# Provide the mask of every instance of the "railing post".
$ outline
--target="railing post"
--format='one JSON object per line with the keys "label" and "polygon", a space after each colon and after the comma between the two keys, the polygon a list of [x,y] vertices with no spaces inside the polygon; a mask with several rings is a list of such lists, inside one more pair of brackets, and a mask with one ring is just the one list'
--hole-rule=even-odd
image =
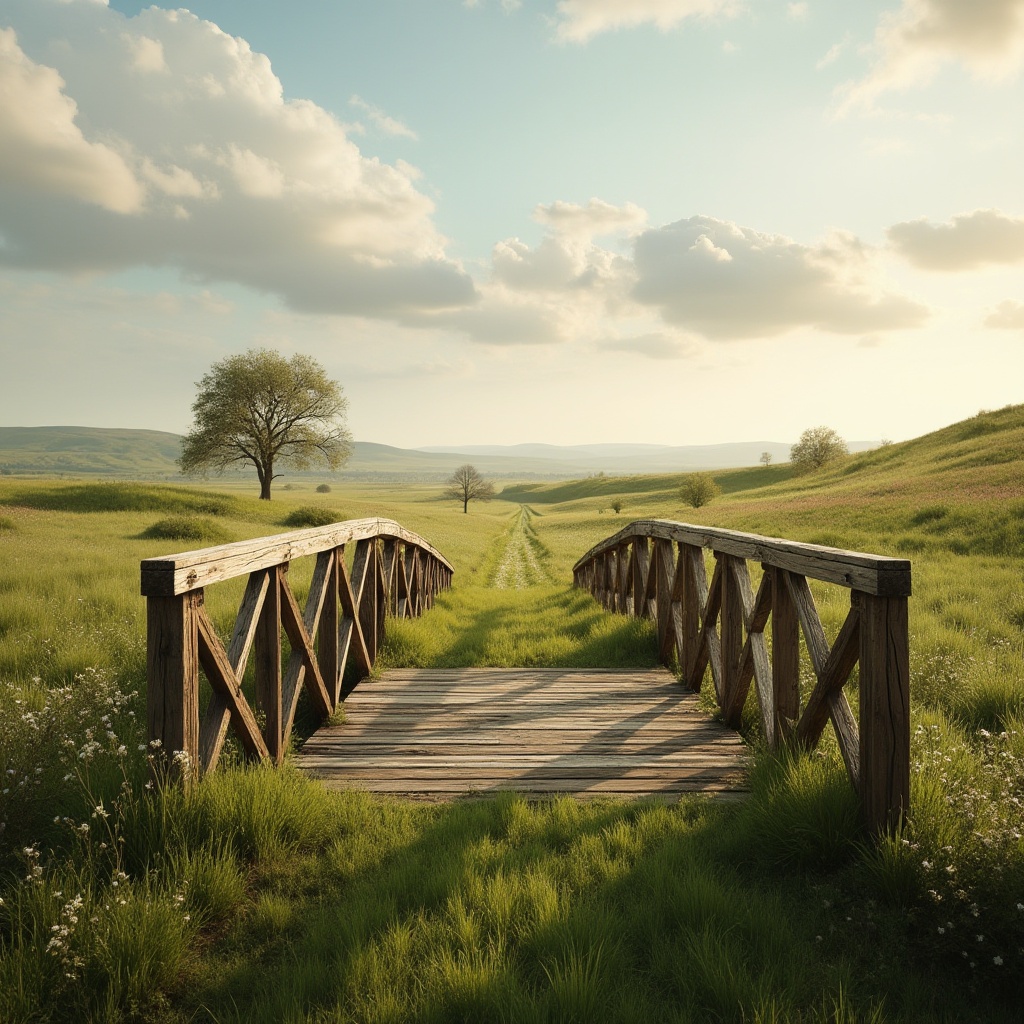
{"label": "railing post", "polygon": [[263,734],[269,755],[276,764],[280,764],[283,758],[282,666],[281,615],[281,577],[288,564],[271,567],[268,571],[269,583],[256,630],[254,647],[255,661],[255,696],[257,709],[264,715]]}
{"label": "railing post", "polygon": [[908,603],[906,597],[880,597],[860,593],[860,765],[861,799],[866,825],[875,833],[889,832],[899,827],[909,805],[910,729],[909,702],[909,652]]}
{"label": "railing post", "polygon": [[333,707],[337,704],[340,692],[339,651],[339,563],[343,556],[343,549],[335,548],[332,553],[333,557],[326,585],[326,590],[319,624],[317,653],[321,674],[325,682]]}
{"label": "railing post", "polygon": [[[703,557],[701,549],[681,542],[679,546],[681,554],[679,571],[683,571],[682,608],[683,635],[680,658],[684,681],[692,675],[700,641],[700,618],[703,612],[698,583],[694,569],[694,560]],[[699,690],[701,680],[691,680],[691,685]]]}
{"label": "railing post", "polygon": [[765,565],[763,569],[771,574],[772,598],[772,681],[776,722],[775,736],[777,745],[790,736],[800,711],[799,621],[794,603],[785,579],[785,570]]}
{"label": "railing post", "polygon": [[[199,772],[199,693],[198,610],[203,600],[202,589],[178,596],[147,598],[147,720],[152,752],[174,776],[187,780]],[[172,760],[182,751],[184,760]]]}
{"label": "railing post", "polygon": [[635,618],[646,618],[646,592],[647,578],[651,562],[649,541],[646,537],[637,537],[633,539],[632,580],[632,613]]}
{"label": "railing post", "polygon": [[733,556],[717,552],[713,553],[720,566],[721,584],[721,611],[720,615],[721,633],[722,708],[727,724],[734,728],[739,727],[743,707],[736,706],[735,692],[739,684],[739,674],[743,645],[743,633],[744,613],[743,600],[732,569]]}

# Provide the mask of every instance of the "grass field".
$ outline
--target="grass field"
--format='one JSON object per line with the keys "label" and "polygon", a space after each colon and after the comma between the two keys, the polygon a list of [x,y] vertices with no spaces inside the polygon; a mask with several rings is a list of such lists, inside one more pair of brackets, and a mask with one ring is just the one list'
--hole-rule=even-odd
{"label": "grass field", "polygon": [[[271,504],[254,501],[241,486],[188,488],[0,478],[0,1020],[323,1021],[901,1021],[1018,1020],[1024,923],[1024,406],[979,416],[913,442],[858,454],[807,477],[780,466],[719,474],[725,494],[706,509],[683,508],[672,476],[612,481],[522,485],[464,515],[433,486],[335,486],[331,494],[281,490]],[[912,558],[913,813],[904,834],[874,848],[858,833],[855,803],[832,745],[810,758],[756,756],[751,798],[740,807],[693,799],[679,803],[494,800],[437,806],[326,792],[293,771],[229,766],[190,791],[148,791],[144,717],[144,606],[138,594],[138,559],[198,545],[147,536],[175,516],[227,540],[279,532],[290,512],[314,504],[345,518],[386,515],[428,538],[456,565],[455,585],[422,620],[393,624],[382,657],[384,665],[651,665],[655,659],[650,624],[613,617],[567,586],[572,563],[592,544],[639,516],[681,519]],[[212,587],[207,598],[218,629],[230,630],[242,584]],[[814,588],[826,630],[836,631],[846,610],[844,591]]]}

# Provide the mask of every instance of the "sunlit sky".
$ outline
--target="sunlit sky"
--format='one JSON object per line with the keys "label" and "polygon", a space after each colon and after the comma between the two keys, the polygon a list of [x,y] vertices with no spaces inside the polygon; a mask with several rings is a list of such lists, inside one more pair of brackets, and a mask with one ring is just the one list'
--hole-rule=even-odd
{"label": "sunlit sky", "polygon": [[0,0],[0,425],[69,424],[187,430],[195,383],[214,361],[255,346],[314,355],[345,388],[355,438],[391,444],[793,441],[806,426],[829,424],[850,440],[907,439],[979,411],[1024,399],[1024,0],[535,0],[295,0],[290,4],[197,0],[185,8],[120,0]]}

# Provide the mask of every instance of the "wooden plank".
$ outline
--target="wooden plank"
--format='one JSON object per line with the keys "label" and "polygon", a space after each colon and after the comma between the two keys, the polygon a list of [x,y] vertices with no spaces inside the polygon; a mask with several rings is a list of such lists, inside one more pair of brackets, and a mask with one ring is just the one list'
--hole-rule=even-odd
{"label": "wooden plank", "polygon": [[240,678],[244,675],[251,647],[255,638],[259,616],[269,585],[269,575],[267,571],[261,570],[250,574],[236,620],[228,650],[228,659],[235,674]]}
{"label": "wooden plank", "polygon": [[455,796],[469,791],[514,788],[537,793],[572,792],[670,793],[733,790],[745,785],[746,748],[739,736],[697,710],[697,697],[682,690],[665,670],[405,670],[385,675],[352,693],[345,702],[346,723],[317,731],[297,756],[301,768],[328,780],[332,786],[345,785],[417,796]]}
{"label": "wooden plank", "polygon": [[805,577],[794,573],[787,573],[786,578],[787,587],[794,604],[799,622],[802,628],[807,648],[816,675],[819,679],[824,671],[828,660],[830,649],[811,593]]}
{"label": "wooden plank", "polygon": [[843,687],[859,657],[860,649],[860,627],[859,604],[853,604],[841,629],[823,671],[810,695],[796,730],[796,741],[808,749],[813,749],[817,744],[830,714],[832,698],[835,692]]}
{"label": "wooden plank", "polygon": [[281,762],[284,751],[282,727],[281,611],[280,582],[284,567],[276,566],[268,570],[269,584],[259,617],[255,637],[255,696],[257,712],[262,712],[264,719],[263,737],[270,757],[277,763]]}
{"label": "wooden plank", "polygon": [[[280,582],[282,622],[292,648],[282,685],[282,740],[286,743],[293,726],[299,691],[305,686],[317,714],[326,718],[332,711],[332,701],[321,673],[312,644],[309,627],[315,629],[323,603],[329,566],[325,563],[317,566],[319,575],[314,575],[306,605],[306,615],[300,613],[296,600],[284,576]],[[307,627],[306,618],[311,623]]]}
{"label": "wooden plank", "polygon": [[726,554],[763,563],[805,576],[880,596],[909,596],[911,592],[911,566],[908,560],[845,550],[735,531],[665,520],[637,520],[590,549],[576,564],[580,564],[605,550],[630,542],[635,537],[661,538],[699,547],[704,547]]}
{"label": "wooden plank", "polygon": [[733,556],[716,553],[716,575],[721,575],[721,648],[722,680],[719,692],[719,701],[726,724],[733,728],[739,728],[742,711],[749,686],[750,674],[743,678],[740,671],[744,644],[743,627],[746,616],[742,588],[744,579],[748,590],[750,585],[745,562]]}
{"label": "wooden plank", "polygon": [[256,719],[243,694],[241,684],[217,633],[204,608],[198,610],[198,650],[200,662],[216,698],[213,714],[208,711],[211,729],[206,739],[203,764],[205,770],[211,770],[219,757],[226,723],[218,722],[217,708],[224,703],[244,749],[249,756],[262,759],[269,756],[269,751],[261,735]]}
{"label": "wooden plank", "polygon": [[349,521],[202,549],[145,559],[141,564],[142,596],[171,596],[199,589],[213,583],[274,566],[350,543],[378,537],[395,538],[424,551],[454,572],[449,562],[423,538],[390,520],[379,517]]}
{"label": "wooden plank", "polygon": [[900,826],[909,806],[910,772],[909,659],[908,611],[906,598],[879,598],[861,595],[860,678],[860,734],[861,798],[866,824],[875,833],[893,831]]}
{"label": "wooden plank", "polygon": [[772,685],[775,716],[775,739],[776,745],[789,737],[800,714],[800,671],[799,622],[784,570],[765,566],[765,578],[770,578],[772,593]]}
{"label": "wooden plank", "polygon": [[330,558],[324,590],[324,597],[318,630],[313,629],[317,637],[317,656],[333,709],[340,697],[341,679],[339,648],[339,637],[340,621],[338,588],[339,576],[337,564],[342,555],[339,551],[328,552]]}
{"label": "wooden plank", "polygon": [[[147,601],[147,713],[148,735],[165,759],[165,768],[188,779],[200,766],[199,741],[199,702],[198,613],[203,597],[201,592],[175,597],[150,597]],[[176,751],[184,751],[189,760],[188,770],[184,771],[171,760]]]}

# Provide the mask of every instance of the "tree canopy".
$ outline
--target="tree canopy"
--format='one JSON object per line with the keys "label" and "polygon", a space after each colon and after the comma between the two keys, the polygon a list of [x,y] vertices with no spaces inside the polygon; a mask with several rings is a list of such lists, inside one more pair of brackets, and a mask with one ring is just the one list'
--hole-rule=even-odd
{"label": "tree canopy", "polygon": [[817,469],[838,457],[848,453],[847,445],[841,436],[831,427],[822,426],[805,430],[796,444],[791,447],[790,460],[796,467],[804,469]]}
{"label": "tree canopy", "polygon": [[260,499],[270,500],[275,469],[283,463],[302,470],[320,458],[333,470],[341,466],[352,452],[352,438],[344,423],[347,405],[340,386],[329,378],[321,365],[313,357],[297,354],[288,359],[272,350],[256,349],[214,363],[198,384],[197,396],[191,408],[195,422],[183,441],[179,465],[184,473],[222,471],[240,463],[253,463],[260,482]]}
{"label": "tree canopy", "polygon": [[449,479],[444,496],[462,502],[464,514],[468,512],[468,504],[470,500],[490,501],[494,494],[494,487],[492,483],[484,479],[472,464],[462,464]]}

